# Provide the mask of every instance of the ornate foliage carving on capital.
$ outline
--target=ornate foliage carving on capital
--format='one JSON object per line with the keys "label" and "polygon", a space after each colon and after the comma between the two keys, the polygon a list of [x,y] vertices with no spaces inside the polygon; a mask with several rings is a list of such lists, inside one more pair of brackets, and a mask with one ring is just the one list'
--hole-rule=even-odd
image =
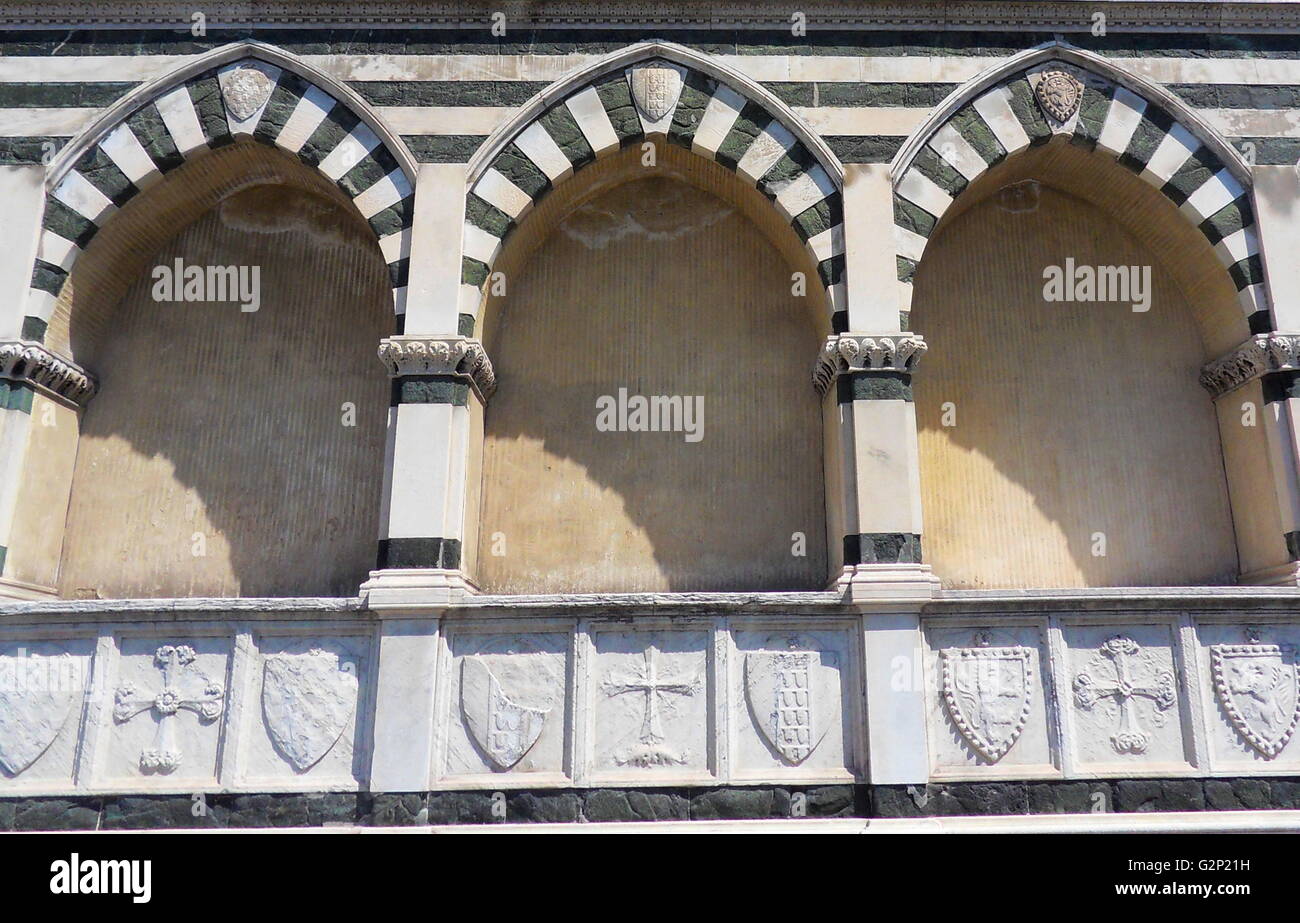
{"label": "ornate foliage carving on capital", "polygon": [[454,375],[467,378],[485,402],[490,398],[496,387],[495,373],[487,354],[479,340],[473,338],[457,336],[437,337],[397,336],[381,340],[377,353],[392,377],[415,375]]}
{"label": "ornate foliage carving on capital", "polygon": [[819,394],[824,394],[838,375],[859,371],[890,371],[910,373],[928,348],[922,337],[911,333],[904,333],[876,336],[853,333],[844,333],[829,336],[823,346],[813,371],[813,380]]}
{"label": "ornate foliage carving on capital", "polygon": [[94,377],[77,365],[56,355],[41,343],[24,340],[0,341],[0,377],[25,383],[43,392],[52,394],[83,406],[97,390],[97,383]]}
{"label": "ornate foliage carving on capital", "polygon": [[1200,375],[1200,383],[1216,398],[1270,372],[1300,370],[1300,333],[1265,333],[1256,335],[1226,355],[1204,366]]}

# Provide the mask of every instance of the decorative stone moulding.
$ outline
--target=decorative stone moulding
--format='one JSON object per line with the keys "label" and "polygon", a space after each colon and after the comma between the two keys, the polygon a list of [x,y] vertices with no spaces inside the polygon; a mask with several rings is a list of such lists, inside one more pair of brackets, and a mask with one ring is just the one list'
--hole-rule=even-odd
{"label": "decorative stone moulding", "polygon": [[0,377],[28,384],[41,391],[83,406],[94,395],[98,386],[94,377],[75,364],[56,355],[42,344],[34,341],[19,340],[0,342]]}
{"label": "decorative stone moulding", "polygon": [[377,353],[392,377],[416,375],[453,375],[467,379],[486,403],[496,389],[495,373],[489,358],[480,341],[473,338],[457,336],[439,337],[414,337],[399,336],[382,339]]}
{"label": "decorative stone moulding", "polygon": [[1083,83],[1072,74],[1058,68],[1044,71],[1040,75],[1034,87],[1035,98],[1044,112],[1058,123],[1063,124],[1069,121],[1079,107],[1083,94]]}
{"label": "decorative stone moulding", "polygon": [[845,333],[827,337],[813,370],[813,380],[819,394],[824,394],[838,375],[859,371],[878,372],[889,371],[911,373],[928,347],[921,336],[910,333],[882,336]]}
{"label": "decorative stone moulding", "polygon": [[1254,336],[1229,353],[1203,367],[1199,379],[1202,386],[1216,398],[1270,372],[1300,370],[1300,333],[1263,333]]}

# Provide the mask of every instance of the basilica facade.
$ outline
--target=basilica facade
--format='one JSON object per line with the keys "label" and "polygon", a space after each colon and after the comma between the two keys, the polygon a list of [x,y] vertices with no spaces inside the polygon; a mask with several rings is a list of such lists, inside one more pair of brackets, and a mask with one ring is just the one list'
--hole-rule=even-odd
{"label": "basilica facade", "polygon": [[1300,6],[1288,3],[815,3],[784,11],[763,3],[391,3],[107,4],[0,2],[0,829],[856,817],[1128,815],[1200,811],[1207,824],[1300,825],[1300,673]]}

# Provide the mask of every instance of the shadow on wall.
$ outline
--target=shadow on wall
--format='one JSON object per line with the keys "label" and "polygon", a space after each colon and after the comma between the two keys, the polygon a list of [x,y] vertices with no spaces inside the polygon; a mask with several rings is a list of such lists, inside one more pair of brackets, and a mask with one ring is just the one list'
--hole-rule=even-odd
{"label": "shadow on wall", "polygon": [[[479,578],[484,589],[500,592],[581,592],[779,590],[821,588],[826,581],[820,402],[809,377],[818,344],[805,299],[791,297],[791,269],[755,225],[721,199],[678,180],[659,175],[618,185],[568,213],[510,282],[492,352],[500,386],[487,410]],[[644,432],[618,431],[619,413],[636,396],[681,398],[684,425],[676,431]],[[702,404],[702,420],[685,420],[684,407]],[[601,408],[615,429],[602,430]]]}
{"label": "shadow on wall", "polygon": [[[929,245],[917,274],[912,326],[931,346],[915,381],[928,561],[949,586],[976,588],[1218,584],[1236,582],[1237,556],[1215,410],[1197,378],[1205,353],[1181,289],[1152,252],[1091,204],[1044,185],[1033,202],[995,195],[961,215]],[[1045,301],[1043,268],[1063,264],[1067,256],[1080,266],[1151,266],[1150,309],[1134,312],[1132,304]]]}
{"label": "shadow on wall", "polygon": [[[152,258],[118,305],[94,364],[103,385],[83,419],[60,574],[60,593],[66,596],[309,595],[352,596],[374,562],[382,481],[388,390],[386,374],[374,354],[378,340],[394,329],[387,271],[369,229],[334,203],[287,186],[262,185],[236,193],[189,225]],[[186,267],[234,266],[244,287],[236,293],[211,286],[165,290],[160,266],[175,275],[177,259]],[[84,338],[73,310],[73,348]]]}

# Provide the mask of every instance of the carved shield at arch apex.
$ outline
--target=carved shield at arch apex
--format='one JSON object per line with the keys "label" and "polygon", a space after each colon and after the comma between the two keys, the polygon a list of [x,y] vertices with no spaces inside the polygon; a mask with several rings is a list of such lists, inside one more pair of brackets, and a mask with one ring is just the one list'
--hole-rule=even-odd
{"label": "carved shield at arch apex", "polygon": [[1061,69],[1042,71],[1034,88],[1034,94],[1038,103],[1045,113],[1058,122],[1063,123],[1069,120],[1079,108],[1083,93],[1083,84],[1071,74]]}
{"label": "carved shield at arch apex", "polygon": [[1214,687],[1219,701],[1236,733],[1266,759],[1274,759],[1286,747],[1300,722],[1300,693],[1294,649],[1276,644],[1244,643],[1210,645]]}
{"label": "carved shield at arch apex", "polygon": [[264,108],[273,92],[279,69],[256,62],[246,61],[224,71],[219,75],[222,97],[229,112],[239,121],[247,120]]}
{"label": "carved shield at arch apex", "polygon": [[665,122],[674,110],[680,97],[684,79],[684,69],[660,59],[632,67],[627,73],[632,97],[640,115],[648,130],[664,127],[659,124]]}
{"label": "carved shield at arch apex", "polygon": [[821,681],[822,667],[838,668],[836,653],[823,650],[816,640],[803,635],[775,635],[764,644],[766,649],[748,652],[745,657],[745,689],[751,713],[762,736],[788,765],[802,764],[820,745],[836,719],[839,708],[838,696]]}

